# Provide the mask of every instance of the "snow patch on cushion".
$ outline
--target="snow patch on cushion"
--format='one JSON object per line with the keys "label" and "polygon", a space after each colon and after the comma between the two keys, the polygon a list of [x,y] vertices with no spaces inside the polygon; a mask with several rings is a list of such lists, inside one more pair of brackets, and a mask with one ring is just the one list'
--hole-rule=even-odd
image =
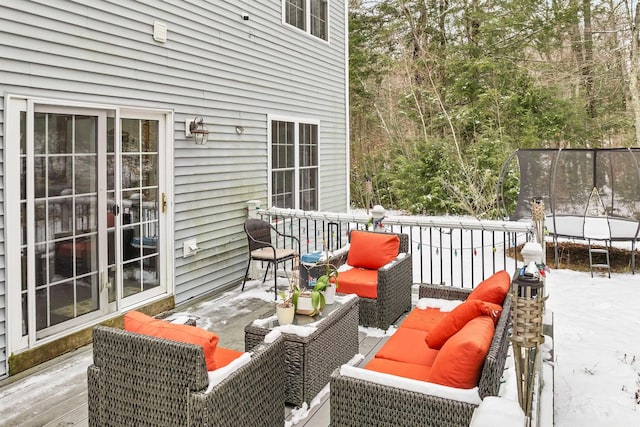
{"label": "snow patch on cushion", "polygon": [[449,312],[451,311],[464,302],[460,300],[451,300],[431,298],[421,298],[416,302],[416,307],[422,309],[430,308],[434,308],[438,309],[442,312]]}
{"label": "snow patch on cushion", "polygon": [[227,378],[233,373],[239,369],[243,366],[250,362],[251,358],[251,353],[246,352],[225,366],[220,368],[213,371],[208,371],[209,384],[206,393],[211,392],[213,388]]}
{"label": "snow patch on cushion", "polygon": [[477,387],[470,389],[462,389],[445,386],[433,383],[410,379],[397,376],[346,365],[340,366],[340,374],[344,376],[371,382],[382,385],[410,391],[414,392],[458,401],[476,405],[480,405],[481,401]]}

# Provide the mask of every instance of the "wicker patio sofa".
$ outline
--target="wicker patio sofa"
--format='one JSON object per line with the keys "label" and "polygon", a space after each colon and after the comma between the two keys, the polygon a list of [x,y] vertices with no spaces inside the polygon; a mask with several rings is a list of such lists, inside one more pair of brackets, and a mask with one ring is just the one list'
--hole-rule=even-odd
{"label": "wicker patio sofa", "polygon": [[202,346],[163,339],[103,326],[96,326],[93,332],[93,364],[88,369],[88,405],[90,426],[239,426],[283,426],[285,413],[284,398],[285,381],[284,350],[284,339],[280,337],[268,344],[261,344],[253,349],[250,361],[233,371],[208,392],[209,379]]}
{"label": "wicker patio sofa", "polygon": [[[334,371],[330,383],[330,410],[332,427],[362,425],[396,425],[409,426],[456,427],[469,426],[474,411],[484,397],[498,395],[508,350],[508,340],[511,321],[511,298],[507,294],[502,305],[502,313],[495,327],[495,331],[481,372],[477,390],[463,390],[407,379],[408,384],[419,384],[417,390],[402,387],[392,381],[388,383],[368,380],[366,374],[361,377],[352,375],[343,375],[342,368],[365,371],[365,369],[344,366]],[[421,285],[419,289],[419,298],[433,298],[451,300],[465,300],[471,291],[442,285]],[[422,385],[433,388],[434,393],[425,392]],[[459,399],[456,393],[461,391]],[[387,374],[387,379],[393,377]]]}
{"label": "wicker patio sofa", "polygon": [[[360,326],[369,326],[386,329],[404,313],[411,309],[411,297],[413,281],[412,272],[412,260],[409,251],[409,236],[405,234],[373,232],[356,230],[351,230],[350,235],[350,245],[348,251],[342,252],[338,259],[331,260],[332,264],[339,267],[346,263],[352,265],[353,253],[359,249],[353,240],[354,233],[358,233],[362,236],[377,238],[396,236],[399,240],[399,247],[391,260],[377,269],[377,280],[375,298],[362,293],[358,291],[352,292],[345,283],[351,271],[340,271],[338,278],[338,293],[355,293],[360,297],[359,322]],[[378,248],[377,244],[369,245],[375,252]]]}

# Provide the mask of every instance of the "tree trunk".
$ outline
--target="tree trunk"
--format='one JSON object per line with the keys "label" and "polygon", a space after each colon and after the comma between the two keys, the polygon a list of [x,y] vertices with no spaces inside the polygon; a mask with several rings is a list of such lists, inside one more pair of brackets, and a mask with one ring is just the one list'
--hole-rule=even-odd
{"label": "tree trunk", "polygon": [[640,2],[636,4],[636,6],[631,29],[631,46],[630,59],[629,82],[631,101],[634,117],[636,146],[640,146],[640,89],[639,85],[640,69],[640,48],[639,44],[640,32]]}
{"label": "tree trunk", "polygon": [[593,40],[591,16],[591,0],[583,0],[582,7],[584,23],[584,61],[582,65],[582,73],[584,81],[586,101],[586,107],[587,113],[590,118],[595,118],[595,103],[593,91]]}

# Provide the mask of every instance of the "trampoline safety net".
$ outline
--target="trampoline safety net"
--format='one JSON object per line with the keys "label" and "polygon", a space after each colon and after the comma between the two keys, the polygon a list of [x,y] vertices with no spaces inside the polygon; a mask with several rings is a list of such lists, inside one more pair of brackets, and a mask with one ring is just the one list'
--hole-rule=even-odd
{"label": "trampoline safety net", "polygon": [[[582,233],[581,226],[585,215],[591,215],[587,211],[591,192],[596,188],[611,223],[612,232],[618,239],[631,240],[638,238],[638,227],[640,223],[640,148],[625,148],[621,149],[524,149],[516,151],[507,163],[517,156],[520,179],[520,189],[515,210],[509,217],[510,221],[531,217],[531,199],[540,198],[544,201],[548,226],[554,226],[552,232],[557,235],[575,236],[579,237]],[[581,223],[570,226],[570,217]],[[504,164],[503,175],[507,169],[508,164]],[[567,224],[564,230],[560,227],[563,223]],[[618,231],[614,234],[614,223]]]}

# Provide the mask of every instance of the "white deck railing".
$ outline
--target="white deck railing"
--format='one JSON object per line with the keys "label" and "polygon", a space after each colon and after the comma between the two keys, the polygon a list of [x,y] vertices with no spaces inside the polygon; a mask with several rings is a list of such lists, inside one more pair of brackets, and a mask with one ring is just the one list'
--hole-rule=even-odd
{"label": "white deck railing", "polygon": [[[414,283],[442,283],[463,287],[472,287],[495,272],[503,269],[513,273],[516,269],[515,255],[518,245],[532,238],[533,229],[531,223],[488,220],[479,220],[474,218],[447,216],[442,217],[393,215],[387,214],[380,220],[374,220],[371,215],[363,212],[341,213],[293,210],[273,208],[268,210],[256,210],[259,216],[269,219],[281,231],[300,237],[301,253],[322,250],[324,242],[331,251],[347,244],[349,231],[355,229],[366,229],[409,234],[413,264]],[[292,242],[282,242],[286,247]]]}

